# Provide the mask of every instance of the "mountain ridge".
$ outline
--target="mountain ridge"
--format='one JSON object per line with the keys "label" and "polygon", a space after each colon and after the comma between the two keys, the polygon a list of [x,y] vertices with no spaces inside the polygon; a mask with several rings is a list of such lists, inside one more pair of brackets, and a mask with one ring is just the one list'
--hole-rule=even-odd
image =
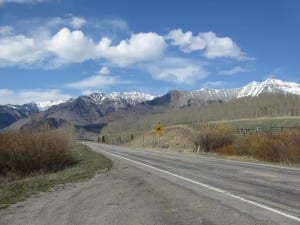
{"label": "mountain ridge", "polygon": [[[255,97],[265,93],[294,94],[300,96],[300,84],[292,82],[286,82],[274,79],[268,79],[260,83],[258,82],[252,82],[240,88],[232,89],[214,89],[204,88],[194,91],[183,91],[173,90],[164,95],[157,97],[144,93],[138,92],[113,92],[108,94],[104,93],[94,93],[86,95],[82,95],[76,98],[65,101],[52,101],[50,106],[45,110],[39,113],[35,111],[28,115],[29,119],[24,122],[24,116],[16,119],[23,119],[19,124],[18,122],[11,127],[18,128],[27,124],[35,124],[34,128],[46,123],[59,126],[60,123],[67,123],[75,125],[97,124],[101,123],[104,124],[117,118],[128,116],[132,117],[150,113],[166,112],[173,109],[177,109],[189,107],[200,107],[215,103],[221,103],[244,97]],[[31,102],[33,108],[39,108]],[[52,104],[57,102],[60,104]]]}

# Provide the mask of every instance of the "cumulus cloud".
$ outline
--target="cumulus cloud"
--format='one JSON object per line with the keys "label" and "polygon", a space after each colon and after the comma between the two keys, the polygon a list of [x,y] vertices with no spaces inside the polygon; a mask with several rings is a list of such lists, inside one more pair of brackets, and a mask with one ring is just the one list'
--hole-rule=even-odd
{"label": "cumulus cloud", "polygon": [[55,89],[45,90],[38,89],[32,90],[25,90],[15,91],[7,89],[0,89],[0,104],[23,104],[31,102],[57,100],[57,99],[64,100],[70,99],[72,96],[68,94],[64,93],[60,90]]}
{"label": "cumulus cloud", "polygon": [[[195,51],[203,51],[203,55],[207,58],[212,59],[224,57],[242,60],[247,58],[246,54],[242,52],[238,45],[228,37],[218,37],[212,32],[200,33],[196,36],[190,31],[184,32],[180,29],[172,30],[165,37],[153,32],[132,34],[127,38],[117,42],[111,38],[104,36],[97,40],[89,36],[80,29],[86,22],[85,18],[69,15],[63,18],[59,17],[52,18],[46,21],[44,29],[40,26],[35,30],[21,34],[17,34],[13,28],[9,26],[0,27],[0,66],[15,66],[41,65],[45,68],[56,68],[63,64],[84,62],[88,60],[102,60],[120,67],[128,67],[134,64],[149,61],[153,62],[163,58],[167,47],[166,40],[170,41],[171,45],[179,47],[181,51],[187,53]],[[113,26],[126,29],[128,25],[121,20],[114,20]],[[194,74],[194,70],[188,73]],[[39,24],[39,20],[35,23]],[[60,26],[65,26],[59,29]],[[180,73],[177,70],[176,74]]]}
{"label": "cumulus cloud", "polygon": [[186,84],[190,85],[194,83],[195,81],[200,80],[206,77],[209,74],[205,70],[202,64],[185,59],[181,58],[166,58],[162,60],[153,64],[153,65],[148,66],[148,70],[153,77],[154,78],[159,80],[163,80],[176,83],[179,84]]}
{"label": "cumulus cloud", "polygon": [[166,35],[166,39],[169,40],[171,40],[171,45],[175,46],[179,46],[180,50],[187,53],[197,50],[202,50],[206,47],[206,43],[201,36],[193,36],[193,32],[189,31],[185,33],[181,30],[183,29],[176,29],[171,31]]}
{"label": "cumulus cloud", "polygon": [[13,36],[0,37],[0,66],[12,65],[20,63],[25,64],[39,63],[40,62],[45,58],[46,54],[47,53],[43,50],[42,43],[38,43],[35,39],[31,38],[21,35],[17,35]]}
{"label": "cumulus cloud", "polygon": [[211,59],[220,58],[232,58],[238,60],[242,60],[249,59],[244,52],[242,52],[240,48],[231,38],[227,37],[218,37],[214,32],[210,32],[200,33],[198,35],[194,36],[192,32],[188,31],[184,33],[181,29],[176,29],[171,31],[165,36],[166,40],[171,40],[171,45],[178,46],[181,51],[188,53],[193,51],[202,50],[204,51],[203,55],[207,58]]}
{"label": "cumulus cloud", "polygon": [[206,41],[207,45],[206,49],[204,53],[204,56],[211,59],[223,57],[226,58],[231,58],[239,60],[242,60],[247,58],[245,54],[245,53],[242,52],[240,48],[231,38],[227,37],[217,37],[215,33],[211,32],[207,32],[202,35],[204,40]]}
{"label": "cumulus cloud", "polygon": [[32,37],[24,35],[11,34],[7,34],[6,29],[2,29],[6,35],[0,36],[0,66],[13,65],[26,65],[35,63],[44,62],[51,59],[53,64],[58,65],[69,63],[78,63],[90,60],[97,60],[102,59],[121,67],[125,67],[135,63],[155,60],[163,56],[166,45],[163,37],[155,33],[144,33],[132,34],[129,39],[122,40],[114,46],[111,39],[105,37],[100,39],[99,43],[95,43],[93,39],[84,34],[81,30],[71,30],[65,26],[56,33],[52,35],[47,35],[44,31],[42,35],[36,35]]}
{"label": "cumulus cloud", "polygon": [[248,72],[249,70],[245,68],[238,66],[237,66],[233,68],[228,70],[223,70],[218,73],[221,75],[235,75],[233,74]]}
{"label": "cumulus cloud", "polygon": [[110,38],[102,38],[98,44],[97,49],[99,56],[104,58],[119,66],[123,67],[127,66],[136,62],[140,62],[149,61],[155,60],[163,56],[165,48],[166,48],[166,44],[163,37],[155,33],[150,32],[148,33],[144,33],[134,34],[127,40],[122,40],[118,45],[112,46]]}
{"label": "cumulus cloud", "polygon": [[82,62],[91,59],[95,58],[97,54],[95,46],[93,40],[84,35],[83,31],[78,30],[72,31],[67,28],[63,28],[55,34],[47,43],[46,50],[47,50],[57,56],[58,60],[63,63]]}

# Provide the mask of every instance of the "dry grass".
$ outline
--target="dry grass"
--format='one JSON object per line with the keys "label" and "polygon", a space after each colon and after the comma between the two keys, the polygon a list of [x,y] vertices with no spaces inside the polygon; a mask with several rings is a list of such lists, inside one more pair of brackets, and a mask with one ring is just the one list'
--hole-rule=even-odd
{"label": "dry grass", "polygon": [[232,128],[228,126],[220,125],[222,126],[211,127],[207,127],[202,129],[198,136],[195,140],[195,144],[200,147],[201,150],[207,152],[213,152],[218,151],[216,150],[226,147],[224,146],[229,146],[233,144],[237,137],[237,136]]}
{"label": "dry grass", "polygon": [[207,128],[201,131],[195,143],[201,147],[200,149],[205,152],[214,152],[226,155],[246,156],[263,161],[274,162],[285,164],[296,164],[300,163],[300,131],[285,132],[278,134],[253,135],[245,136],[237,136],[230,127],[223,126],[219,126],[214,128]]}
{"label": "dry grass", "polygon": [[292,132],[287,132],[279,134],[270,134],[258,136],[255,135],[251,136],[241,137],[239,141],[236,144],[237,154],[245,155],[249,155],[257,159],[265,161],[273,162],[277,162],[281,163],[286,164],[300,163],[300,131],[294,131]]}
{"label": "dry grass", "polygon": [[58,171],[73,163],[73,159],[71,151],[75,143],[71,134],[65,131],[43,131],[39,132],[27,131],[26,132],[14,133],[4,133],[0,134],[0,174],[5,175],[9,173],[14,173],[19,175],[23,175],[38,171]]}
{"label": "dry grass", "polygon": [[158,150],[169,149],[174,151],[183,152],[195,152],[196,146],[193,141],[196,132],[192,129],[186,126],[182,125],[176,126],[163,127],[162,133],[159,140],[154,130],[148,132],[143,134],[144,135],[135,136],[132,141],[129,142],[125,145],[132,147],[156,149]]}

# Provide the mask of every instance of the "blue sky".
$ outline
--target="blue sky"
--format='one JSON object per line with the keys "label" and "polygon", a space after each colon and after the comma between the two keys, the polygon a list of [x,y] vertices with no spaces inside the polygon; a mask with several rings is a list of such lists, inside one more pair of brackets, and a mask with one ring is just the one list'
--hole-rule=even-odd
{"label": "blue sky", "polygon": [[163,94],[172,89],[187,90],[195,90],[203,87],[216,88],[233,88],[242,86],[254,80],[261,81],[270,77],[289,81],[300,82],[299,72],[300,32],[300,0],[256,0],[242,1],[234,0],[180,1],[106,0],[90,1],[80,0],[0,0],[0,104],[20,104],[32,101],[45,101],[53,99],[66,99],[93,92],[132,91],[139,91],[157,95]]}

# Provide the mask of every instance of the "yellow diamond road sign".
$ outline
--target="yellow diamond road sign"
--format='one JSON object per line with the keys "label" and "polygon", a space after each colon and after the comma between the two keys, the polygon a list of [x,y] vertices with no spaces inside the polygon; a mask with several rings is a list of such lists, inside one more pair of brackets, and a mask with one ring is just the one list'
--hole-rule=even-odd
{"label": "yellow diamond road sign", "polygon": [[160,122],[156,125],[155,129],[155,133],[156,131],[157,136],[161,136],[162,130],[162,126],[161,128]]}

